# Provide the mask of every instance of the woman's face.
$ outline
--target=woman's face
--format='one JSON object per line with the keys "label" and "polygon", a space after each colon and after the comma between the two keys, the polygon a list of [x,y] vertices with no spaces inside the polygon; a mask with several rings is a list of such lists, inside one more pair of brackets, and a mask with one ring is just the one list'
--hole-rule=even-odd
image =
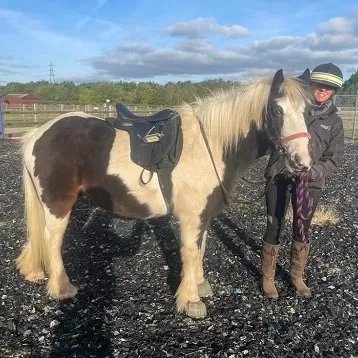
{"label": "woman's face", "polygon": [[328,85],[318,83],[314,85],[314,96],[317,103],[323,103],[327,101],[331,98],[335,91],[335,88],[332,87]]}

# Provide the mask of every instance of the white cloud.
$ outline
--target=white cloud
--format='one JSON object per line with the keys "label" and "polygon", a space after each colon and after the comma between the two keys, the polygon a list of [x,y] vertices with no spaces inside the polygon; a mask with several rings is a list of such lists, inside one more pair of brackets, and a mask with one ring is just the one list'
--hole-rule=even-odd
{"label": "white cloud", "polygon": [[356,27],[353,21],[342,17],[331,18],[327,23],[324,23],[318,26],[316,32],[318,34],[322,34],[326,35],[333,34],[349,33],[353,35],[356,30]]}
{"label": "white cloud", "polygon": [[249,30],[244,27],[240,25],[219,25],[215,18],[202,18],[200,17],[193,20],[186,22],[178,22],[175,24],[164,29],[163,32],[171,36],[176,37],[184,37],[195,38],[208,33],[219,34],[227,38],[236,38],[249,35]]}
{"label": "white cloud", "polygon": [[176,46],[176,49],[181,51],[188,52],[205,52],[212,51],[213,47],[212,43],[208,40],[196,39],[189,39],[183,41]]}
{"label": "white cloud", "polygon": [[153,48],[145,44],[121,44],[112,51],[99,56],[88,58],[86,63],[93,67],[101,77],[105,75],[113,79],[125,79],[150,78],[170,75],[174,76],[191,75],[218,75],[258,74],[283,68],[287,71],[298,73],[309,67],[311,69],[320,63],[330,61],[335,63],[343,69],[358,66],[358,48],[357,19],[333,18],[317,27],[314,32],[301,37],[287,36],[279,36],[259,41],[254,41],[252,45],[223,47],[224,40],[220,42],[220,48],[215,47],[213,42],[207,39],[197,37],[209,32],[218,32],[218,28],[222,28],[213,20],[197,19],[187,23],[178,23],[165,30],[171,36],[181,36],[189,38],[171,47]]}
{"label": "white cloud", "polygon": [[132,43],[130,44],[124,44],[118,45],[118,46],[115,51],[124,53],[141,54],[145,54],[150,52],[154,49],[150,46],[145,44]]}

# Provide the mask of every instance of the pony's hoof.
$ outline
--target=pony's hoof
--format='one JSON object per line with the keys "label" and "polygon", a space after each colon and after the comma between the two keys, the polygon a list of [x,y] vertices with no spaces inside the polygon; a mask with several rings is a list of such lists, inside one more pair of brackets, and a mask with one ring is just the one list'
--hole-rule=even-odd
{"label": "pony's hoof", "polygon": [[197,301],[199,302],[189,302],[187,305],[186,312],[189,317],[194,318],[201,318],[206,316],[207,314],[206,306],[205,305],[202,301]]}
{"label": "pony's hoof", "polygon": [[78,289],[70,283],[67,283],[67,284],[61,287],[55,287],[49,283],[48,290],[49,295],[56,299],[60,300],[74,297],[78,293]]}
{"label": "pony's hoof", "polygon": [[198,291],[199,297],[211,297],[213,296],[213,292],[211,286],[207,280],[205,279],[202,283],[198,284]]}
{"label": "pony's hoof", "polygon": [[34,282],[45,279],[45,275],[43,271],[42,270],[38,270],[40,271],[30,273],[25,276],[25,278],[27,281]]}

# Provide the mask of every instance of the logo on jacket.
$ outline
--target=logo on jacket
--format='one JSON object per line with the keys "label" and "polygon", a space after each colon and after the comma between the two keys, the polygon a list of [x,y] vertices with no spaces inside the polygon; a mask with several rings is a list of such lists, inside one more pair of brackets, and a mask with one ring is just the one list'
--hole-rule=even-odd
{"label": "logo on jacket", "polygon": [[327,125],[321,124],[320,125],[321,127],[327,130],[330,130],[331,128],[332,127]]}

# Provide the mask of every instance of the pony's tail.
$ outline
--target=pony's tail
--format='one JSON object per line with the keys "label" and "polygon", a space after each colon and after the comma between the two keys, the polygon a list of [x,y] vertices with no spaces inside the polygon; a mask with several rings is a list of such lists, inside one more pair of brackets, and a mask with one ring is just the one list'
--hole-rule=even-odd
{"label": "pony's tail", "polygon": [[16,260],[17,267],[27,280],[32,281],[36,281],[45,277],[44,272],[49,266],[49,262],[45,239],[44,240],[45,220],[44,211],[31,176],[24,161],[23,166],[23,181],[25,205],[25,211],[27,234],[27,241],[23,248],[21,253]]}

